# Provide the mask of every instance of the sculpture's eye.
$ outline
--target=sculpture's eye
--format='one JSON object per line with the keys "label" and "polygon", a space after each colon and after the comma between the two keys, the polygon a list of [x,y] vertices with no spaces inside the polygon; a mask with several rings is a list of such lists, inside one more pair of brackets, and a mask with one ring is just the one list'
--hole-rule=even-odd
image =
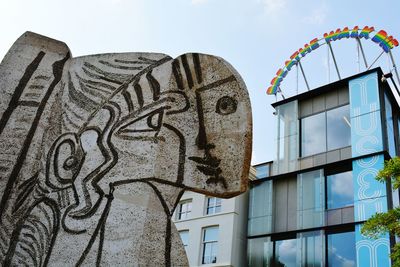
{"label": "sculpture's eye", "polygon": [[217,101],[216,107],[216,111],[218,114],[225,115],[231,114],[235,112],[237,108],[237,101],[233,98],[229,96],[224,96]]}

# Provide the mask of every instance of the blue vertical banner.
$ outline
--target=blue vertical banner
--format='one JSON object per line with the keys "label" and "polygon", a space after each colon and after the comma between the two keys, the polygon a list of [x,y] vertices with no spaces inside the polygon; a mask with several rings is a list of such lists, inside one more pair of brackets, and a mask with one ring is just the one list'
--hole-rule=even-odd
{"label": "blue vertical banner", "polygon": [[364,221],[368,219],[377,212],[386,212],[388,208],[387,203],[386,184],[380,182],[375,179],[379,170],[383,168],[384,164],[384,155],[375,155],[377,156],[367,157],[353,161],[353,176],[354,198],[354,218],[356,222],[360,221]]}
{"label": "blue vertical banner", "polygon": [[390,252],[390,248],[389,235],[387,234],[380,237],[376,239],[370,239],[365,237],[360,233],[362,225],[357,225],[355,230],[356,234],[356,246],[357,262],[357,266],[362,267],[366,266],[371,267],[390,267],[391,263],[389,254]]}
{"label": "blue vertical banner", "polygon": [[382,151],[383,149],[383,143],[380,110],[381,106],[379,100],[379,93],[377,72],[375,72],[350,81],[349,82],[350,108],[352,148],[352,157],[356,157]]}
{"label": "blue vertical banner", "polygon": [[[383,141],[380,98],[379,97],[378,76],[376,72],[349,81],[350,108],[352,151],[352,157],[367,156],[353,161],[354,208],[354,218],[357,223],[368,219],[377,212],[387,212],[387,202],[386,185],[377,181],[375,178],[379,170],[383,168],[384,164],[384,155],[366,156],[372,153],[383,151]],[[357,224],[355,230],[357,258],[357,266],[387,267],[391,266],[389,255],[390,251],[389,235],[385,235],[377,239],[371,239],[364,237],[361,233],[361,224]]]}

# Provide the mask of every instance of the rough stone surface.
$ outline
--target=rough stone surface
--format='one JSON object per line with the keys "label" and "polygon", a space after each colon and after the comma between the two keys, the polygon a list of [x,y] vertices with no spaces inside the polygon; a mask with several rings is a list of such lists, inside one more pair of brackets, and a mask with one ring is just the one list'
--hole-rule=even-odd
{"label": "rough stone surface", "polygon": [[18,39],[0,64],[0,257],[2,265],[57,266],[89,265],[122,266],[187,266],[184,248],[170,217],[185,189],[220,197],[232,197],[246,190],[250,162],[252,129],[249,97],[244,83],[235,70],[224,60],[215,56],[193,53],[184,54],[175,59],[163,54],[145,53],[104,54],[72,58],[66,44],[28,31]]}

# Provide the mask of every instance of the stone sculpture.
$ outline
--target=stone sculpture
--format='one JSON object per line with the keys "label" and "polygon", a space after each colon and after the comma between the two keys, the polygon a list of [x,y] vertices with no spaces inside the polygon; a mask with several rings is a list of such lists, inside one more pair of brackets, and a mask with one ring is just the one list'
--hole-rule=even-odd
{"label": "stone sculpture", "polygon": [[187,259],[177,231],[170,218],[185,189],[220,197],[232,197],[246,191],[251,149],[251,112],[248,94],[241,78],[227,62],[215,56],[192,53],[182,55],[175,59],[163,54],[139,53],[103,54],[72,58],[68,48],[64,43],[27,31],[16,42],[0,64],[0,258],[3,266],[17,265],[38,266],[107,265],[138,266],[187,266]]}

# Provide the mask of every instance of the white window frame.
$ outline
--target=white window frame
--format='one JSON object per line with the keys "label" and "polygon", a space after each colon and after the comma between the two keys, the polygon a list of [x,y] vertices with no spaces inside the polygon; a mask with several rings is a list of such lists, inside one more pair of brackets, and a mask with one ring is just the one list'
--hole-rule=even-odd
{"label": "white window frame", "polygon": [[[207,197],[206,200],[206,205],[205,214],[208,215],[216,214],[221,212],[222,210],[222,200],[221,198],[213,197]],[[219,211],[217,211],[215,210],[219,207],[220,208]],[[211,206],[210,204],[211,201]],[[210,212],[211,211],[213,212]]]}
{"label": "white window frame", "polygon": [[[202,231],[201,251],[201,264],[203,265],[208,264],[212,264],[217,263],[218,259],[218,240],[219,230],[219,225],[211,225],[213,226],[208,226],[203,228]],[[207,244],[212,244],[212,248],[216,248],[215,258],[215,262],[205,262],[205,248]],[[207,229],[211,229],[209,228],[217,228],[218,233],[217,235],[217,239],[215,240],[204,241]],[[213,253],[211,255],[212,256],[214,256]],[[213,249],[210,251],[213,252]]]}
{"label": "white window frame", "polygon": [[[181,201],[178,206],[176,218],[178,220],[185,220],[191,218],[192,206],[192,199],[186,199],[188,200]],[[188,205],[189,209],[188,208],[184,211],[182,211],[183,204],[184,205]]]}
{"label": "white window frame", "polygon": [[188,249],[189,241],[189,230],[187,229],[184,230],[180,230],[179,232],[180,238],[181,236],[181,232],[182,234],[183,232],[187,233],[187,242],[188,242],[186,245],[183,241],[181,237],[182,242],[183,245],[186,251]]}

